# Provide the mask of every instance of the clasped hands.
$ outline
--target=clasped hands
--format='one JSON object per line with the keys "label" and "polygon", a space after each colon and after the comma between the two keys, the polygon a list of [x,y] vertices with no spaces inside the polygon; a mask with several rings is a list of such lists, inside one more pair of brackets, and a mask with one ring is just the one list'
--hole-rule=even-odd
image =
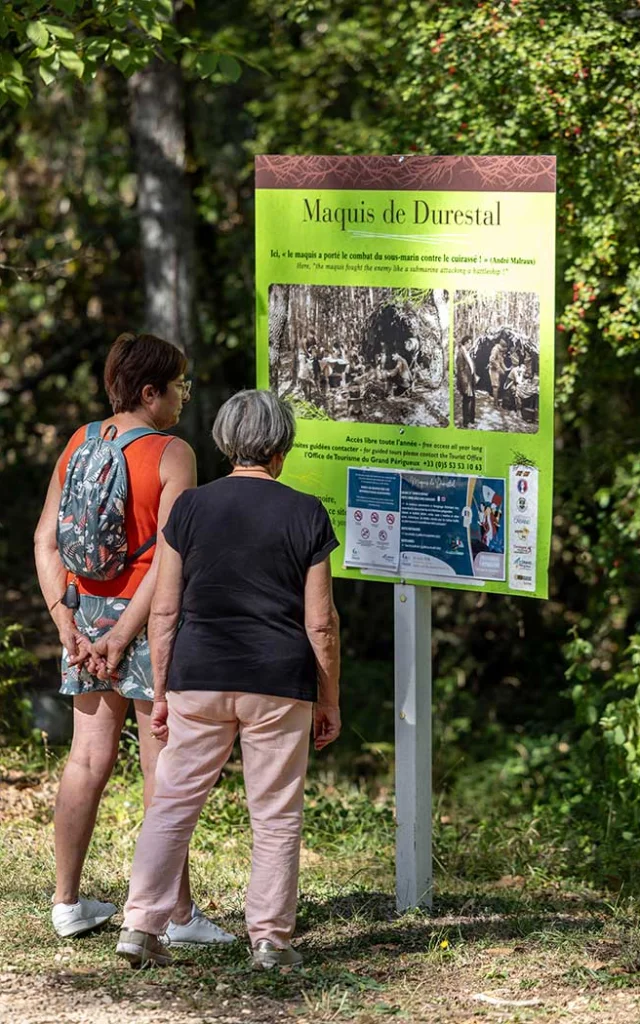
{"label": "clasped hands", "polygon": [[92,641],[78,629],[75,622],[71,621],[60,629],[60,639],[67,652],[68,665],[78,667],[85,665],[89,673],[104,681],[114,680],[118,677],[117,668],[130,642],[119,635],[115,627],[109,630],[95,641]]}

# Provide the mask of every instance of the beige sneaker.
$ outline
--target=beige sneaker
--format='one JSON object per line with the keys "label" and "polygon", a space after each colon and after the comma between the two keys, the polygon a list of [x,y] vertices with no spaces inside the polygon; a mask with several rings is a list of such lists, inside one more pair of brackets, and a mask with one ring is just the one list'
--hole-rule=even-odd
{"label": "beige sneaker", "polygon": [[168,948],[160,941],[159,937],[139,930],[123,928],[120,933],[119,939],[116,949],[116,953],[129,961],[132,967],[144,967],[148,965],[168,966],[171,962],[171,955]]}
{"label": "beige sneaker", "polygon": [[276,967],[291,966],[300,966],[303,962],[303,956],[290,946],[282,948],[278,948],[270,940],[259,940],[252,950],[252,957],[254,964],[258,965],[265,969],[272,969]]}

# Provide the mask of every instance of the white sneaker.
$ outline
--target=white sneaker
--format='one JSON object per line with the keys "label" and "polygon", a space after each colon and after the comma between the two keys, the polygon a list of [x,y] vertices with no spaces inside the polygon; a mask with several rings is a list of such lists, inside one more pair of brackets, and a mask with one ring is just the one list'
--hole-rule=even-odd
{"label": "white sneaker", "polygon": [[203,912],[192,902],[192,918],[188,923],[180,925],[170,922],[165,933],[171,946],[182,946],[194,944],[228,944],[236,941],[236,937],[222,929],[203,914]]}
{"label": "white sneaker", "polygon": [[73,904],[58,903],[53,906],[51,913],[52,924],[59,937],[71,937],[92,929],[108,921],[117,911],[116,906],[111,903],[85,899],[80,897],[77,903]]}

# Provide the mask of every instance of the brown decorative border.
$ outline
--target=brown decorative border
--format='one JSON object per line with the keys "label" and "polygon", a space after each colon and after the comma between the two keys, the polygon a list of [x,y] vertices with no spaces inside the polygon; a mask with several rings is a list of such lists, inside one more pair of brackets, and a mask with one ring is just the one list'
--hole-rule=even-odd
{"label": "brown decorative border", "polygon": [[263,155],[256,157],[256,188],[285,189],[400,190],[533,192],[555,192],[556,161],[554,156],[425,156],[421,155],[399,156],[317,156]]}

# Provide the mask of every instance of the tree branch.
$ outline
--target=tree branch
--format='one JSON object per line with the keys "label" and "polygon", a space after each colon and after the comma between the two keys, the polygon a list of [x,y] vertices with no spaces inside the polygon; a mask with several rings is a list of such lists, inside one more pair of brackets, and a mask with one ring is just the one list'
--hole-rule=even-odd
{"label": "tree branch", "polygon": [[96,255],[97,256],[75,256],[56,261],[51,261],[38,267],[36,266],[24,266],[18,267],[8,264],[0,263],[0,273],[14,273],[19,281],[27,277],[33,281],[43,274],[55,268],[60,268],[74,262],[80,260],[85,263],[91,262],[104,257]]}

